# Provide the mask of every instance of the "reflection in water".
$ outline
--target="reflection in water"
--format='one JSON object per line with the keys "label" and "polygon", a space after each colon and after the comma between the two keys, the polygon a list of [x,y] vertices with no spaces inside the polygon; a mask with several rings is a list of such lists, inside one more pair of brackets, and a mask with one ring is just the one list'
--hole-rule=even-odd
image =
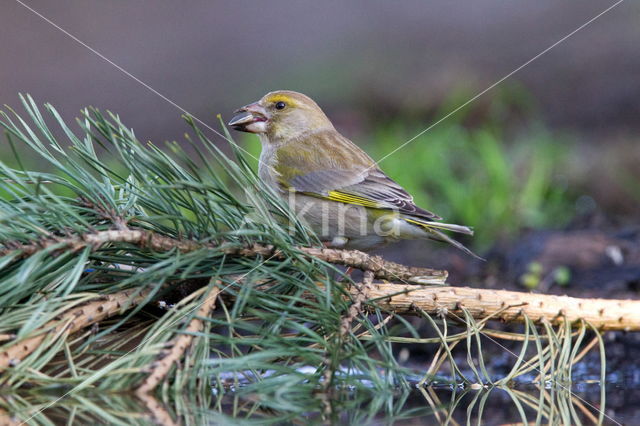
{"label": "reflection in water", "polygon": [[[624,391],[625,396],[621,399],[619,389],[611,388],[605,393],[597,383],[579,385],[580,391],[572,393],[565,389],[536,387],[532,385],[511,387],[421,387],[411,391],[383,395],[363,392],[341,391],[327,397],[321,394],[306,400],[291,400],[287,410],[287,400],[274,401],[265,399],[264,395],[230,393],[210,401],[191,401],[185,394],[173,399],[169,405],[151,397],[141,399],[128,394],[100,395],[84,392],[60,398],[57,394],[29,393],[0,396],[0,425],[35,424],[138,424],[187,425],[236,423],[247,420],[269,423],[293,423],[376,424],[392,422],[396,424],[500,424],[509,423],[532,424],[599,424],[630,423],[640,402],[640,393]],[[605,394],[615,394],[616,406],[605,408]],[[273,398],[287,398],[287,394]]]}

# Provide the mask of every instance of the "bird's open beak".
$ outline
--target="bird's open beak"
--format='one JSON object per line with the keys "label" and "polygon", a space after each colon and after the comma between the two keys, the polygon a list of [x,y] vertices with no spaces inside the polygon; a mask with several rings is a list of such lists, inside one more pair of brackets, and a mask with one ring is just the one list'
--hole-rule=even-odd
{"label": "bird's open beak", "polygon": [[236,130],[241,131],[255,133],[264,133],[266,130],[266,123],[269,117],[266,110],[256,102],[242,107],[234,112],[234,117],[227,124]]}

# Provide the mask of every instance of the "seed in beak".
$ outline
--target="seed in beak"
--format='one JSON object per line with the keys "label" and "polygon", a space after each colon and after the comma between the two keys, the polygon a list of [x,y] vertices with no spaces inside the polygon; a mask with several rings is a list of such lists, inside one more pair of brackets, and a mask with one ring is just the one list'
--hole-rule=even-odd
{"label": "seed in beak", "polygon": [[229,121],[228,125],[234,128],[235,130],[253,133],[266,133],[266,123],[268,119],[266,112],[258,103],[253,103],[245,106],[234,112],[237,114]]}
{"label": "seed in beak", "polygon": [[228,122],[228,125],[233,127],[248,124],[257,121],[255,116],[251,112],[247,111],[238,110],[236,115]]}

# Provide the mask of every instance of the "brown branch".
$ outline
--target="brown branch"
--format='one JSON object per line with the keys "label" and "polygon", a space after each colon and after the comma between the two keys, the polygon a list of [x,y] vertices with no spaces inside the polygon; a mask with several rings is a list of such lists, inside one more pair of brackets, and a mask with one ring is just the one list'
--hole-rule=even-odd
{"label": "brown branch", "polygon": [[148,394],[156,388],[169,372],[174,364],[183,356],[185,352],[190,346],[194,338],[194,334],[202,331],[204,323],[200,318],[208,316],[210,312],[214,310],[217,297],[220,291],[217,287],[214,287],[208,297],[201,304],[196,314],[190,322],[183,334],[179,335],[173,342],[168,342],[172,349],[164,350],[160,353],[160,358],[152,363],[150,373],[137,389],[136,392],[139,396]]}
{"label": "brown branch", "polygon": [[427,268],[410,267],[397,263],[386,260],[379,256],[374,256],[355,250],[345,250],[322,248],[314,248],[300,247],[299,249],[308,255],[318,258],[327,262],[351,267],[365,271],[371,271],[377,279],[398,282],[396,281],[406,282],[412,284],[444,284],[448,276],[448,272],[443,270],[438,270]]}
{"label": "brown branch", "polygon": [[600,330],[613,330],[640,331],[640,300],[586,299],[563,296],[547,295],[501,290],[493,290],[462,287],[448,287],[435,286],[431,287],[382,283],[375,283],[369,291],[370,301],[374,301],[379,307],[401,314],[414,314],[417,307],[431,314],[447,312],[463,318],[463,308],[469,311],[474,318],[481,319],[493,315],[498,319],[508,322],[525,322],[525,317],[537,322],[545,320],[552,324],[561,324],[566,319],[578,325],[582,319]]}
{"label": "brown branch", "polygon": [[73,308],[62,314],[60,318],[48,322],[29,337],[14,343],[0,351],[0,372],[17,363],[37,349],[48,336],[63,333],[70,334],[115,315],[122,313],[125,309],[130,309],[142,302],[147,297],[151,290],[143,290],[134,295],[136,291],[130,289],[99,297],[80,306]]}
{"label": "brown branch", "polygon": [[373,273],[370,271],[365,271],[362,283],[355,283],[351,293],[354,293],[353,302],[348,311],[347,315],[341,320],[340,335],[343,337],[347,336],[351,327],[351,323],[357,316],[363,312],[363,308],[362,306],[368,299],[372,285],[373,277]]}
{"label": "brown branch", "polygon": [[[65,249],[77,251],[89,246],[96,250],[109,243],[121,242],[132,244],[158,252],[163,252],[175,249],[181,252],[189,252],[204,248],[217,249],[224,254],[251,257],[262,256],[283,259],[284,255],[273,246],[267,245],[254,244],[248,247],[237,247],[202,243],[192,240],[184,240],[163,236],[147,230],[127,229],[95,232],[71,237],[47,238],[32,244],[13,244],[0,250],[0,257],[19,251],[21,257],[27,257],[39,251],[56,246],[61,250]],[[426,268],[409,267],[355,250],[344,250],[321,248],[298,247],[299,250],[307,255],[327,262],[356,268],[365,271],[372,271],[376,279],[405,282],[415,284],[443,284],[446,280],[448,272]]]}
{"label": "brown branch", "polygon": [[172,416],[164,405],[151,395],[147,394],[137,394],[138,399],[145,405],[149,414],[149,420],[151,424],[167,426],[176,426],[180,424],[173,420]]}
{"label": "brown branch", "polygon": [[128,243],[151,249],[155,251],[168,251],[174,249],[184,252],[196,250],[204,246],[194,241],[187,240],[183,241],[159,235],[153,232],[144,230],[126,229],[128,230],[118,230],[102,231],[75,236],[67,237],[56,237],[46,238],[34,243],[26,244],[12,244],[7,247],[0,250],[0,256],[4,256],[19,251],[21,257],[28,257],[38,252],[58,245],[60,250],[68,249],[66,250],[77,251],[83,249],[89,245],[95,250],[109,243],[120,242]]}

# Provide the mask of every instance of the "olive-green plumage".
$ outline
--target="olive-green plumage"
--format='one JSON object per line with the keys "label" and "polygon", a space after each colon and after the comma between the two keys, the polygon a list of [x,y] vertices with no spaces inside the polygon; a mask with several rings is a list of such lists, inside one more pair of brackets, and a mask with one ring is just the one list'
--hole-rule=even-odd
{"label": "olive-green plumage", "polygon": [[329,246],[368,250],[396,240],[422,238],[447,242],[477,258],[471,251],[445,234],[443,230],[473,235],[472,230],[465,226],[441,223],[438,216],[415,205],[412,196],[385,174],[367,154],[337,131],[318,105],[305,95],[291,91],[270,92],[257,102],[239,109],[229,124],[237,130],[257,133],[263,145],[258,173],[264,181],[282,194],[293,208]]}

